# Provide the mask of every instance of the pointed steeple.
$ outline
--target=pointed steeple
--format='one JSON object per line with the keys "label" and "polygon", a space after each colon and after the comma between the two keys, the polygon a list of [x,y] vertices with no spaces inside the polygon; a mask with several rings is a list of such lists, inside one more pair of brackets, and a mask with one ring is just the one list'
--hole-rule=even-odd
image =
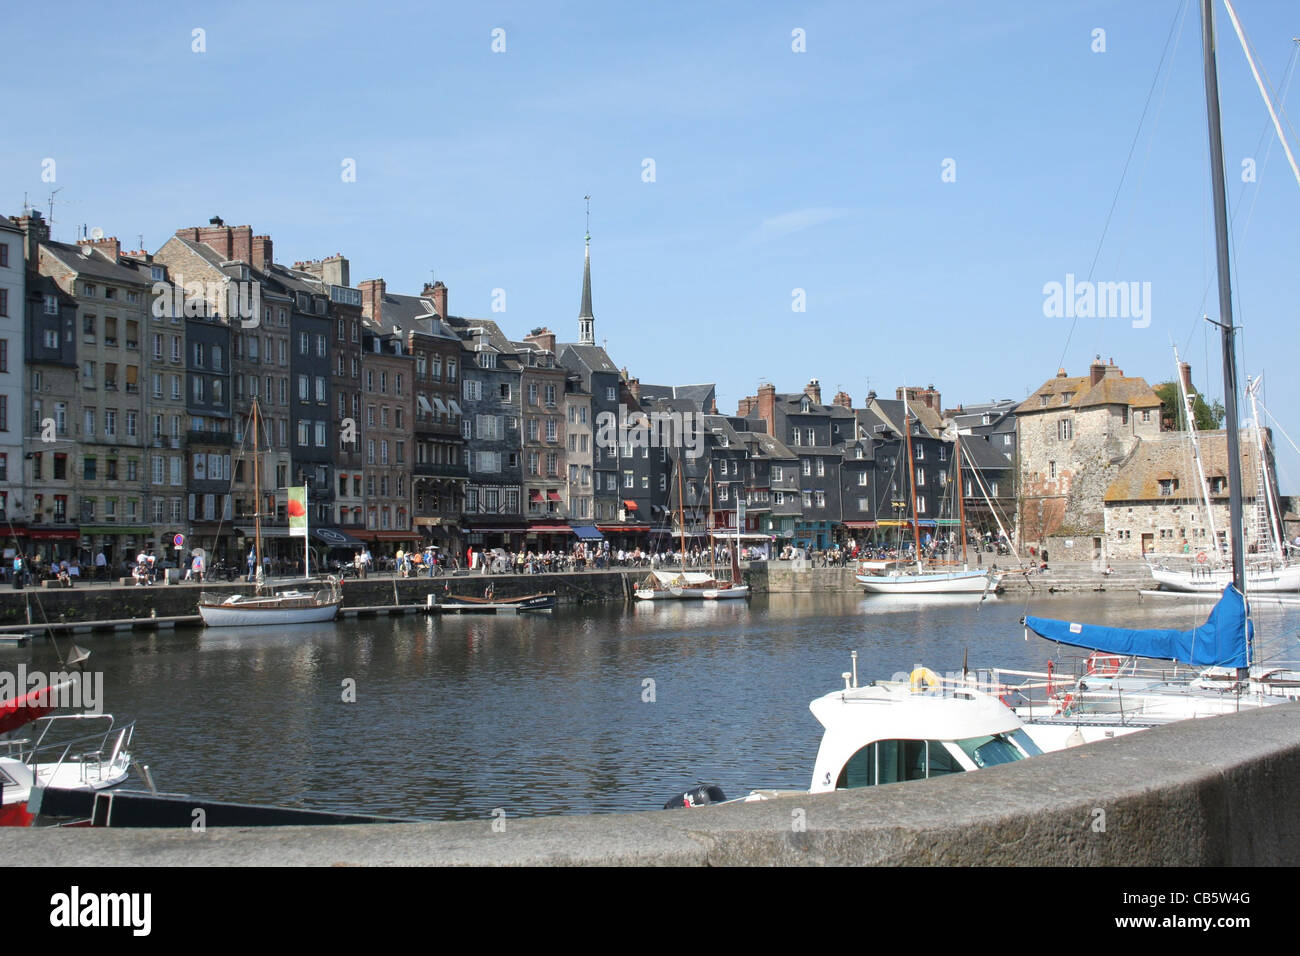
{"label": "pointed steeple", "polygon": [[590,233],[586,237],[586,244],[582,293],[579,319],[580,329],[579,344],[588,345],[594,345],[594,317],[592,308],[591,293],[590,254]]}

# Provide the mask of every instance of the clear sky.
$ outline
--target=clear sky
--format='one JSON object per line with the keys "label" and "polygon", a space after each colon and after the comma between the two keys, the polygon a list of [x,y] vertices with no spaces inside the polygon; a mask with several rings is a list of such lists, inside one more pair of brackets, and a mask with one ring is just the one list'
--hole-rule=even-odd
{"label": "clear sky", "polygon": [[[177,229],[217,216],[271,235],[279,262],[345,253],[356,281],[383,276],[393,291],[416,293],[432,274],[447,283],[452,313],[494,317],[515,338],[542,324],[576,339],[586,195],[590,193],[595,334],[633,375],[654,383],[716,382],[723,412],[767,379],[789,392],[818,377],[826,400],[841,387],[860,405],[869,387],[888,394],[900,383],[937,385],[946,404],[1023,397],[1062,365],[1080,375],[1096,353],[1153,383],[1172,377],[1171,341],[1182,348],[1207,396],[1222,395],[1217,340],[1197,317],[1217,312],[1198,5],[1190,0],[1025,0],[814,3],[335,3],[20,4],[9,7],[0,181],[7,213],[19,213],[25,193],[42,211],[56,186],[55,238],[72,241],[82,223],[154,251]],[[1244,372],[1267,376],[1266,403],[1300,442],[1296,294],[1286,292],[1300,258],[1300,195],[1226,15],[1219,5],[1220,71]],[[1115,317],[1072,320],[1044,315],[1045,283],[1093,279],[1150,284],[1150,326]],[[1236,0],[1244,26],[1278,95],[1300,33],[1300,4],[1278,0]],[[1300,457],[1281,444],[1282,491],[1300,494]],[[1256,182],[1242,183],[1242,160],[1254,159]],[[505,313],[492,313],[494,289],[505,289]],[[55,183],[42,181],[44,159],[55,160]],[[355,161],[355,181],[344,181],[344,161]],[[807,311],[791,309],[802,289]]]}

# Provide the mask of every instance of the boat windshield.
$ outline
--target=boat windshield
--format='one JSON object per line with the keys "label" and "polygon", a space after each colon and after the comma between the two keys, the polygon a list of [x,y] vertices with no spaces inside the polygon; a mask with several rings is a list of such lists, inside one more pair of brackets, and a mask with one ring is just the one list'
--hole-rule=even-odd
{"label": "boat windshield", "polygon": [[1024,759],[1025,755],[1013,742],[1012,736],[1007,734],[996,734],[964,739],[955,743],[969,756],[976,766],[980,768]]}

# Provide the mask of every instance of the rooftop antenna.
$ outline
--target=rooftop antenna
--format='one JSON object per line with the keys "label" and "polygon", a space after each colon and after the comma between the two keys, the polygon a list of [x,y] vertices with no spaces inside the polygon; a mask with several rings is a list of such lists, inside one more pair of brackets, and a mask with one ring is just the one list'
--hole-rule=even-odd
{"label": "rooftop antenna", "polygon": [[48,204],[49,211],[48,220],[48,224],[52,227],[54,220],[53,212],[55,201],[55,195],[64,187],[58,187],[51,191],[49,195]]}

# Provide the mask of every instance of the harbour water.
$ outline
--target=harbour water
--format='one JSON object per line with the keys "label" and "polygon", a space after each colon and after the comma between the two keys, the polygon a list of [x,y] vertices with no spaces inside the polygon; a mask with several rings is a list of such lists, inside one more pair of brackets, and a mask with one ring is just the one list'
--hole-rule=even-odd
{"label": "harbour water", "polygon": [[[860,679],[886,678],[920,664],[941,672],[959,669],[965,651],[971,667],[1043,668],[1047,660],[1078,656],[1022,632],[1025,598],[900,600],[834,593],[772,595],[747,602],[668,602],[564,608],[553,616],[376,618],[265,631],[220,629],[80,637],[104,679],[105,708],[120,718],[138,720],[134,749],[161,789],[212,798],[435,819],[489,819],[498,807],[508,816],[656,809],[670,796],[703,780],[721,785],[730,797],[757,787],[807,788],[820,731],[808,701],[838,687],[856,648]],[[1115,593],[1032,597],[1029,613],[1132,626],[1190,627],[1204,620],[1210,602]],[[1255,611],[1264,655],[1295,660],[1300,607],[1261,606]],[[0,668],[55,668],[54,650],[42,642],[25,648],[0,648]],[[344,699],[355,681],[355,702]]]}

